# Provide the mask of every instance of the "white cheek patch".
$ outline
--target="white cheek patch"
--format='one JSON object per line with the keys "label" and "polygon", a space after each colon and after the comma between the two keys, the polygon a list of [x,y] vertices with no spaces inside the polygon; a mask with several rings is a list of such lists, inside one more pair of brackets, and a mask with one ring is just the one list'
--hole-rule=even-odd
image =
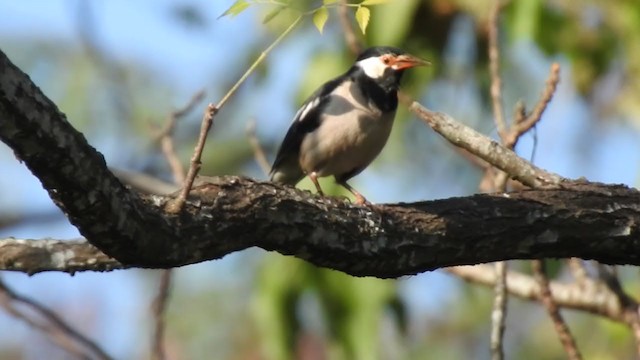
{"label": "white cheek patch", "polygon": [[360,68],[363,69],[364,73],[369,77],[374,79],[378,79],[382,77],[384,73],[388,66],[383,63],[379,57],[373,57],[362,60],[357,63]]}

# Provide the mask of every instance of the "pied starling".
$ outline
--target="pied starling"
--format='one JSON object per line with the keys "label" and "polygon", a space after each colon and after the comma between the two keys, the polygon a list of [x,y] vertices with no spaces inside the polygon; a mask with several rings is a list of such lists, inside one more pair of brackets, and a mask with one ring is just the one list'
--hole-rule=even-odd
{"label": "pied starling", "polygon": [[344,74],[326,83],[307,99],[295,115],[294,119],[280,147],[270,173],[271,180],[277,183],[295,185],[306,175],[312,180],[319,194],[323,193],[318,181],[318,177],[334,176],[337,183],[349,190],[355,197],[357,203],[362,204],[367,200],[346,182],[362,171],[380,154],[390,134],[398,103],[397,93],[404,70],[430,63],[407,53],[400,49],[391,47],[373,47],[364,51],[358,56],[354,65]]}

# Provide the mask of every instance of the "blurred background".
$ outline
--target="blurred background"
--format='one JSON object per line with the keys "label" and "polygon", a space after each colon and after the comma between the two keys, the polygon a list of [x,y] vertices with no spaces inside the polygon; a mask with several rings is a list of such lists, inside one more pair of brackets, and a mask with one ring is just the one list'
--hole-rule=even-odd
{"label": "blurred background", "polygon": [[[218,17],[232,4],[232,0],[97,0],[0,1],[0,48],[52,99],[112,167],[140,171],[171,182],[171,172],[153,136],[154,127],[162,125],[173,110],[183,107],[199,90],[206,90],[206,98],[178,123],[175,139],[180,158],[187,164],[197,136],[206,102],[217,102],[263,50],[297,17],[294,11],[283,11],[265,25],[262,19],[276,7],[270,0],[254,4],[236,17]],[[359,279],[254,248],[217,260],[177,269],[167,316],[167,349],[171,359],[322,359],[488,359],[492,290],[437,271],[395,280]],[[552,62],[562,65],[560,86],[534,134],[524,136],[516,151],[542,167],[567,177],[637,186],[640,176],[640,3],[636,0],[592,1],[510,0],[502,12],[500,27],[504,103],[508,118],[520,99],[531,109],[539,97]],[[408,71],[403,81],[406,92],[431,109],[444,112],[482,132],[496,137],[490,106],[487,55],[487,24],[491,1],[466,0],[393,0],[371,7],[371,20],[364,41],[367,45],[395,45],[433,62],[433,67]],[[347,70],[355,57],[348,48],[335,8],[321,35],[308,17],[273,51],[216,118],[204,155],[203,175],[233,174],[267,179],[256,162],[244,129],[255,121],[257,136],[271,162],[297,107],[317,86]],[[128,270],[108,273],[37,274],[2,273],[5,282],[20,293],[44,303],[118,359],[149,358],[152,329],[151,301],[156,295],[160,271]],[[390,141],[377,161],[351,183],[374,203],[404,202],[469,195],[476,192],[483,173],[462,157],[442,139],[403,107],[399,111]],[[29,172],[4,144],[0,144],[0,238],[9,237],[70,239],[80,237]],[[555,359],[565,357],[551,323],[540,304],[510,298],[505,342],[507,359]],[[590,359],[633,359],[636,347],[627,326],[580,312],[564,311],[582,352]],[[0,310],[0,359],[64,359],[70,356],[27,325]],[[626,289],[637,296],[637,269],[623,268],[620,272]],[[321,2],[295,1],[295,6],[307,10]],[[567,277],[560,261],[552,268],[556,277]],[[515,261],[512,266],[527,273],[529,266]]]}

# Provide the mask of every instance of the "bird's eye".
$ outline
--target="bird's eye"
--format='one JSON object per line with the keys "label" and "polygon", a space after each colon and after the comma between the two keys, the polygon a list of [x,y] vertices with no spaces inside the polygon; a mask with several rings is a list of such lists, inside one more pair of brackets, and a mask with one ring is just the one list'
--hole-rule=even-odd
{"label": "bird's eye", "polygon": [[383,63],[387,65],[390,63],[390,57],[388,56],[383,56],[382,59]]}

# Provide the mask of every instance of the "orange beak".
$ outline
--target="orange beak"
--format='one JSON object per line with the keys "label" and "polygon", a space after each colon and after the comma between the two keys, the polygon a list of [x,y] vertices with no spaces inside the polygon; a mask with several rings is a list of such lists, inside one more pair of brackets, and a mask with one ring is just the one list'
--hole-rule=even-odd
{"label": "orange beak", "polygon": [[430,62],[408,54],[398,56],[393,59],[392,68],[396,70],[401,70],[410,68],[418,66],[427,66],[432,64]]}

